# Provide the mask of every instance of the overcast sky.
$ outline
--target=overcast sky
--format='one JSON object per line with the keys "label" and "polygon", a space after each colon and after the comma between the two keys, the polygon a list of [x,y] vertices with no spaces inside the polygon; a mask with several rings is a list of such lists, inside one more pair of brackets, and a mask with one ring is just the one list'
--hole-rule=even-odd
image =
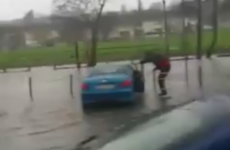
{"label": "overcast sky", "polygon": [[[10,20],[23,17],[25,13],[32,9],[33,10],[36,12],[43,14],[50,14],[52,10],[52,1],[54,0],[0,0],[0,20]],[[125,4],[128,10],[129,9],[133,9],[137,7],[137,0],[107,0],[109,1],[107,4],[105,9],[108,10],[120,10],[120,6],[123,4]],[[145,8],[148,8],[151,3],[162,1],[160,0],[142,0],[143,4]],[[168,4],[169,3],[176,0],[166,0]]]}

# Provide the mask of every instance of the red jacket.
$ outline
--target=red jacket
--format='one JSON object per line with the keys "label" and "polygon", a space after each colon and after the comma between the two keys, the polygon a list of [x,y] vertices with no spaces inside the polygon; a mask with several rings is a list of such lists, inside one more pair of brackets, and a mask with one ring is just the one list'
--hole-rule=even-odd
{"label": "red jacket", "polygon": [[162,60],[161,60],[158,65],[159,69],[169,67],[170,65],[170,63],[168,59],[166,58]]}
{"label": "red jacket", "polygon": [[146,58],[143,59],[145,60],[141,60],[141,64],[142,63],[152,62],[156,67],[156,69],[160,69],[160,70],[165,68],[170,67],[170,61],[168,57],[158,54],[159,55],[155,55],[151,56],[151,55],[146,57]]}

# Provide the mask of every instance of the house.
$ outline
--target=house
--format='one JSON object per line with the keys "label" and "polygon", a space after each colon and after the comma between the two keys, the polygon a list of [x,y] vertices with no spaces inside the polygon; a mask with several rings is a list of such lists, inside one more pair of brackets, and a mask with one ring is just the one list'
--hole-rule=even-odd
{"label": "house", "polygon": [[53,26],[53,23],[49,16],[38,15],[34,12],[33,11],[29,11],[23,18],[5,22],[0,23],[0,30],[3,31],[0,38],[0,43],[1,49],[12,50],[24,48],[30,46],[38,45],[42,43],[43,44],[53,39],[58,38],[58,33],[55,29],[55,26]]}
{"label": "house", "polygon": [[[103,40],[110,39],[131,39],[131,38],[143,36],[145,33],[150,32],[154,32],[155,29],[162,29],[162,22],[158,22],[159,18],[162,18],[162,14],[159,14],[159,10],[157,13],[153,10],[144,10],[141,14],[137,11],[127,12],[107,12],[103,14],[100,20],[99,32],[98,35],[99,39]],[[79,16],[75,13],[62,13],[60,14],[56,14],[55,18],[61,22],[63,22],[63,28],[64,30],[64,27],[67,33],[70,28],[73,28],[71,34],[77,30],[77,31],[74,35],[79,40],[87,40],[91,38],[91,33],[87,25],[81,25],[84,24],[85,20],[81,20],[81,16]],[[70,27],[72,26],[69,24],[74,24],[74,27]],[[141,17],[136,17],[139,16]]]}
{"label": "house", "polygon": [[[109,38],[130,38],[130,39],[138,37],[151,37],[155,35],[160,35],[162,36],[165,31],[165,23],[163,19],[159,20],[147,20],[142,22],[141,26],[137,26],[130,24],[129,26],[128,24],[124,25],[117,25],[111,32],[109,36],[111,37]],[[181,32],[183,28],[182,18],[178,18],[174,17],[175,18],[169,18],[168,21],[168,30],[172,32]],[[195,30],[196,22],[196,20],[186,18],[185,21],[185,23],[188,27],[188,25],[192,25]],[[140,30],[140,34],[137,34],[136,30]]]}
{"label": "house", "polygon": [[146,34],[153,32],[157,32],[158,29],[163,29],[163,28],[162,24],[156,21],[144,21],[141,26],[136,26],[132,24],[128,25],[119,25],[115,27],[114,28],[110,33],[109,36],[109,38],[114,39],[120,39],[118,38],[125,39],[131,39],[137,37],[142,37]]}
{"label": "house", "polygon": [[24,16],[23,21],[24,23],[27,28],[24,30],[24,34],[26,43],[28,45],[27,43],[31,43],[31,41],[36,42],[42,44],[46,43],[46,42],[59,37],[59,35],[55,28],[54,24],[52,20],[49,16],[47,16],[40,14],[33,12],[35,11],[30,11]]}

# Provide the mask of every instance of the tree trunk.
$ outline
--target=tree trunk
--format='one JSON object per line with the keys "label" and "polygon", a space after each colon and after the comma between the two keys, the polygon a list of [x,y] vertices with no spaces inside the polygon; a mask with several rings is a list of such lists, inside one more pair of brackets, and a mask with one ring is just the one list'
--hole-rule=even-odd
{"label": "tree trunk", "polygon": [[91,48],[90,59],[89,66],[95,66],[97,62],[97,39],[98,41],[97,36],[97,28],[98,27],[94,26],[93,27],[91,30],[92,35],[91,42]]}
{"label": "tree trunk", "polygon": [[79,46],[78,41],[76,41],[75,46],[75,59],[77,68],[80,69],[81,68],[81,64],[79,54]]}
{"label": "tree trunk", "polygon": [[100,9],[100,11],[95,21],[95,23],[94,21],[91,27],[91,36],[92,34],[91,43],[91,50],[90,59],[90,63],[87,65],[91,66],[95,66],[97,63],[97,46],[98,36],[98,32],[100,20],[104,6],[104,5],[103,3]]}
{"label": "tree trunk", "polygon": [[85,57],[86,65],[87,63],[89,67],[90,61],[90,56],[91,46],[91,42],[87,41],[85,41],[84,45],[85,43],[85,50],[84,48],[85,52]]}

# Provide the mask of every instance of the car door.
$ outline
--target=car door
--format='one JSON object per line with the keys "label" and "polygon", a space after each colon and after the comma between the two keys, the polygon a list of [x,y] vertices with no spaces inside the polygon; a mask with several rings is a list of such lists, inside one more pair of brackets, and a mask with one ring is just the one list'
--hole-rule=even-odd
{"label": "car door", "polygon": [[134,87],[134,91],[138,93],[143,93],[144,91],[144,81],[143,74],[139,71],[134,69],[133,72],[133,77]]}
{"label": "car door", "polygon": [[118,69],[117,71],[120,72],[126,73],[128,76],[129,74],[133,81],[133,86],[134,92],[141,93],[145,92],[144,91],[144,79],[142,71],[140,71],[136,68],[131,67],[133,66],[128,65],[127,66],[123,66]]}

